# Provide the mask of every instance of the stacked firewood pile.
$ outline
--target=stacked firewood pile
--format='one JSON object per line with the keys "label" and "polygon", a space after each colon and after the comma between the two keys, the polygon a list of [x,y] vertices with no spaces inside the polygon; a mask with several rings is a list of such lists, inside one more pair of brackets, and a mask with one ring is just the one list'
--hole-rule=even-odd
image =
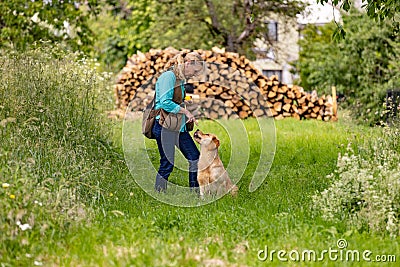
{"label": "stacked firewood pile", "polygon": [[[258,116],[272,116],[279,120],[285,117],[294,117],[298,119],[311,118],[327,121],[335,119],[333,98],[329,96],[318,97],[316,92],[310,93],[305,92],[301,87],[281,83],[276,76],[266,77],[253,67],[248,59],[235,53],[225,51],[217,48],[210,50],[196,50],[207,63],[207,74],[187,81],[194,86],[193,96],[194,106],[188,108],[195,111],[198,117],[217,118],[244,118]],[[154,86],[157,78],[163,70],[168,60],[180,52],[191,52],[187,50],[178,50],[171,48],[163,50],[153,49],[146,53],[139,52],[128,59],[127,63],[121,72],[115,86],[116,105],[117,109],[128,109],[128,111],[142,111],[152,99],[154,94]]]}

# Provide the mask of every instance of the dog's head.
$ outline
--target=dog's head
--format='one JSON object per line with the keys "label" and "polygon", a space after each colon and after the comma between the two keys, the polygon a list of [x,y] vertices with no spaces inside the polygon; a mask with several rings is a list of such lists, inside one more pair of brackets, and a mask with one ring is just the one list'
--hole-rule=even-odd
{"label": "dog's head", "polygon": [[195,141],[199,143],[200,145],[205,147],[209,150],[213,150],[218,148],[220,146],[220,142],[216,135],[208,133],[203,133],[202,131],[198,130],[196,130],[193,136]]}

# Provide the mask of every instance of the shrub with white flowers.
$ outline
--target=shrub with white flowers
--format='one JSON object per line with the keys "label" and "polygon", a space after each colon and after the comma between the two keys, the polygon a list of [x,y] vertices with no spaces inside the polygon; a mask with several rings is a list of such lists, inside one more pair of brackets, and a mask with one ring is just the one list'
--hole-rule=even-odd
{"label": "shrub with white flowers", "polygon": [[313,196],[313,202],[314,210],[321,213],[324,219],[335,222],[344,221],[351,227],[359,229],[367,229],[376,232],[388,233],[394,237],[400,235],[400,147],[399,128],[389,128],[384,130],[384,135],[374,140],[367,144],[356,153],[349,147],[347,151],[344,155],[339,155],[337,165],[337,170],[326,177],[333,180],[331,186],[323,191]]}

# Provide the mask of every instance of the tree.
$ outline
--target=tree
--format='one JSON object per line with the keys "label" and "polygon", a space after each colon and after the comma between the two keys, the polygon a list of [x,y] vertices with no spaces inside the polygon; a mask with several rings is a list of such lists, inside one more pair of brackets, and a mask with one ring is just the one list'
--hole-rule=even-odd
{"label": "tree", "polygon": [[88,18],[92,15],[97,14],[100,9],[101,5],[97,0],[75,1],[51,0],[15,0],[11,1],[1,1],[0,6],[0,44],[0,48],[8,47],[23,50],[33,43],[40,40],[46,41],[63,43],[73,50],[89,51],[93,42],[94,37],[88,25]]}
{"label": "tree", "polygon": [[305,8],[305,4],[300,1],[291,1],[281,0],[267,1],[245,0],[228,0],[224,1],[208,0],[201,0],[185,1],[181,0],[173,1],[163,0],[158,3],[158,14],[169,14],[168,10],[174,10],[173,14],[162,17],[160,27],[153,29],[160,33],[168,24],[171,29],[180,29],[180,32],[175,32],[170,31],[166,39],[169,41],[178,40],[184,40],[186,45],[190,45],[192,41],[199,43],[200,41],[205,48],[214,45],[225,47],[228,51],[237,52],[245,55],[251,58],[253,45],[256,38],[263,38],[268,40],[268,30],[265,22],[269,15],[273,14],[288,18],[293,18]]}
{"label": "tree", "polygon": [[400,88],[400,48],[399,25],[387,21],[375,22],[366,15],[357,12],[343,16],[343,23],[347,31],[346,38],[332,43],[331,35],[335,29],[334,23],[320,27],[310,26],[303,31],[304,38],[299,43],[301,47],[300,58],[296,65],[296,69],[300,72],[301,80],[301,85],[310,90],[316,90],[321,93],[330,93],[331,86],[336,85],[338,90],[346,96],[347,102],[354,117],[371,124],[378,123],[384,110],[384,102],[387,89]]}
{"label": "tree", "polygon": [[[366,10],[368,16],[375,19],[379,20],[383,20],[387,18],[391,19],[395,17],[400,11],[400,2],[392,0],[363,0],[363,4],[362,8]],[[351,0],[334,0],[330,2],[337,7],[340,3],[340,8],[347,12],[348,12],[353,4]],[[330,0],[317,0],[317,3],[325,4]]]}
{"label": "tree", "polygon": [[[398,24],[399,22],[400,2],[393,0],[362,0],[363,4],[362,6],[366,11],[367,15],[371,18],[377,21],[382,21],[386,19],[393,19],[394,23]],[[335,6],[339,6],[343,11],[349,12],[353,5],[354,5],[351,0],[321,0],[317,0],[317,3],[325,4],[329,1]],[[346,32],[343,27],[340,23],[336,23],[337,27],[333,34],[334,39],[339,40],[345,38]]]}
{"label": "tree", "polygon": [[127,57],[139,51],[148,51],[152,46],[154,39],[150,27],[155,21],[155,4],[158,2],[151,0],[108,0],[99,16],[93,17],[90,23],[92,31],[97,33],[97,39],[94,45],[94,51],[93,55],[101,61],[109,71],[118,72],[126,63]]}
{"label": "tree", "polygon": [[[193,49],[209,49],[214,46],[223,47],[229,51],[241,53],[250,58],[254,55],[252,50],[255,38],[262,38],[268,41],[268,29],[265,21],[271,13],[286,18],[293,18],[305,8],[305,4],[298,0],[293,1],[281,0],[266,1],[252,0],[193,0],[189,1],[181,0],[115,0],[109,10],[116,20],[109,37],[104,39],[107,49],[106,55],[109,59],[115,57],[115,61],[122,62],[128,56],[138,51],[146,51],[150,48],[164,48],[172,46],[178,49],[184,48]],[[118,53],[127,55],[122,60],[117,58]]]}

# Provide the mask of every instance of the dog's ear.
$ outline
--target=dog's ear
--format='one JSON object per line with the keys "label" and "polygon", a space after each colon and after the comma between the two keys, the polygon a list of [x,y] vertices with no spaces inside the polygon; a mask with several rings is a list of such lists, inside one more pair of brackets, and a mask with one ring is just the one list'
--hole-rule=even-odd
{"label": "dog's ear", "polygon": [[220,142],[218,138],[214,136],[212,139],[212,141],[216,144],[214,145],[218,148],[220,146]]}

